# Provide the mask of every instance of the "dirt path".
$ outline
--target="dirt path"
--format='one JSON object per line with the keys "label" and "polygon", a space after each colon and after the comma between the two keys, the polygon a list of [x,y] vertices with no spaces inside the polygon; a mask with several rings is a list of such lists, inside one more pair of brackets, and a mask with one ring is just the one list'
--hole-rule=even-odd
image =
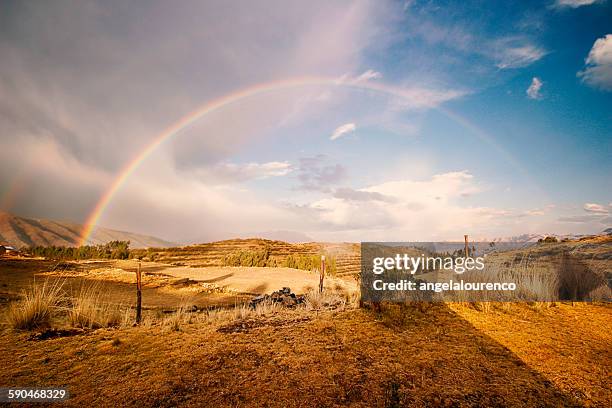
{"label": "dirt path", "polygon": [[[218,267],[196,268],[173,267],[159,271],[162,273],[179,278],[186,278],[203,283],[211,283],[243,293],[256,294],[268,293],[283,287],[290,287],[295,293],[302,294],[319,287],[319,275],[315,273],[289,268],[247,267]],[[333,279],[328,277],[325,283],[331,287],[336,286],[352,290],[357,290],[357,285],[351,282]]]}

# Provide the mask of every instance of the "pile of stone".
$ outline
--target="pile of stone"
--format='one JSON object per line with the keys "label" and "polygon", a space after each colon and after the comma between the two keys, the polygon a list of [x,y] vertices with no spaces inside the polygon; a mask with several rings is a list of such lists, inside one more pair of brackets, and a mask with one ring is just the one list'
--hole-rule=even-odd
{"label": "pile of stone", "polygon": [[275,303],[279,303],[286,307],[294,307],[305,302],[305,297],[302,295],[297,295],[291,292],[291,289],[288,287],[284,287],[280,290],[276,291],[269,295],[267,294],[257,296],[250,301],[249,306],[255,308],[258,304],[266,301],[270,301]]}

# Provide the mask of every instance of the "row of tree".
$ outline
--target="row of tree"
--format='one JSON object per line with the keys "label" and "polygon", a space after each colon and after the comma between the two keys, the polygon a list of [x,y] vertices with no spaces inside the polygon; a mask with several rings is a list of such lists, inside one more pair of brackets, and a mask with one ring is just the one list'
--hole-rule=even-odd
{"label": "row of tree", "polygon": [[113,241],[100,245],[91,245],[76,247],[52,246],[38,246],[27,248],[23,251],[31,256],[44,257],[49,259],[64,260],[100,259],[126,259],[130,258],[130,248],[129,250],[130,241]]}

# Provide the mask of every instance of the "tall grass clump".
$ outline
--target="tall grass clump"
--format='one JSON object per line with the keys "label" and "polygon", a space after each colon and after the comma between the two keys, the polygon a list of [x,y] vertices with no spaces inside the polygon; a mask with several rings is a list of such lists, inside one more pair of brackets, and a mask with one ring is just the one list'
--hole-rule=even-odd
{"label": "tall grass clump", "polygon": [[77,297],[72,302],[72,306],[69,310],[69,320],[74,327],[95,329],[99,328],[120,326],[125,319],[125,315],[119,306],[112,304],[105,300],[104,292],[99,284],[82,285]]}
{"label": "tall grass clump", "polygon": [[12,328],[22,330],[29,330],[40,327],[48,327],[53,313],[58,306],[63,297],[63,287],[64,281],[55,280],[52,284],[48,279],[42,284],[37,284],[33,282],[30,288],[24,292],[22,300],[11,305],[8,311],[7,318],[9,324]]}
{"label": "tall grass clump", "polygon": [[307,310],[319,310],[327,308],[334,308],[345,309],[347,302],[347,297],[334,292],[328,290],[321,292],[317,290],[313,290],[308,292],[305,296],[305,306]]}
{"label": "tall grass clump", "polygon": [[250,318],[255,314],[253,310],[249,305],[245,303],[246,304],[237,305],[233,310],[233,316],[234,320],[239,321],[246,320]]}
{"label": "tall grass clump", "polygon": [[283,307],[281,303],[273,301],[269,299],[263,301],[256,305],[254,310],[254,314],[259,317],[263,317],[275,314],[281,311]]}
{"label": "tall grass clump", "polygon": [[581,301],[586,300],[592,300],[592,294],[604,291],[607,285],[603,274],[597,273],[590,268],[582,261],[566,252],[562,256],[558,270],[559,289],[559,296],[561,300]]}
{"label": "tall grass clump", "polygon": [[184,306],[180,306],[175,312],[171,314],[163,320],[163,326],[167,328],[171,331],[180,331],[184,323],[191,323],[191,318],[187,316],[186,310]]}

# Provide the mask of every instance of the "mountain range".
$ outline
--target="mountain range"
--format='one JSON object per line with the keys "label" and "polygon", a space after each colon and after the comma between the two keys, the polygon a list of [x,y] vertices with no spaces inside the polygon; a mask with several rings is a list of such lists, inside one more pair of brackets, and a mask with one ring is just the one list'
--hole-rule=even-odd
{"label": "mountain range", "polygon": [[[0,244],[10,245],[17,248],[40,245],[45,246],[74,246],[78,245],[83,226],[75,223],[42,219],[34,219],[22,217],[0,211]],[[130,247],[135,248],[160,247],[171,247],[177,245],[156,237],[104,228],[96,227],[88,241],[89,245],[103,244],[113,240],[130,241]]]}
{"label": "mountain range", "polygon": [[[0,244],[8,245],[18,248],[30,246],[77,246],[80,241],[80,236],[83,226],[72,222],[27,218],[0,211]],[[100,227],[96,227],[87,243],[91,245],[103,244],[113,240],[130,241],[131,248],[166,248],[181,245],[157,237]],[[560,240],[564,238],[577,239],[584,235],[568,234],[564,235],[552,234],[524,234],[511,237],[488,239],[476,239],[475,242],[491,242],[511,244],[521,244],[534,243],[547,236],[554,236]],[[249,234],[245,236],[271,239],[289,242],[312,242],[313,240],[307,235],[291,231],[270,231]],[[602,235],[612,235],[612,227],[602,231]],[[235,238],[245,234],[236,234]]]}

